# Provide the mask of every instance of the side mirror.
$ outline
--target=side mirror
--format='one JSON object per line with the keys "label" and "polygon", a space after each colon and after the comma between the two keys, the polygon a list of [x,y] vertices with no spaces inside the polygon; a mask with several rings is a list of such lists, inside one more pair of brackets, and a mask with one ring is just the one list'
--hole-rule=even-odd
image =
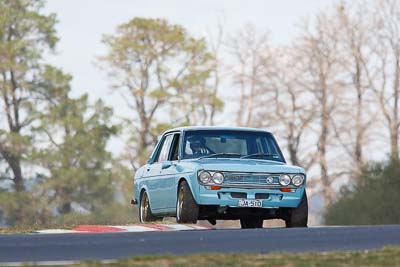
{"label": "side mirror", "polygon": [[170,161],[165,161],[163,162],[162,163],[161,169],[162,167],[162,169],[166,169],[172,166],[172,162]]}

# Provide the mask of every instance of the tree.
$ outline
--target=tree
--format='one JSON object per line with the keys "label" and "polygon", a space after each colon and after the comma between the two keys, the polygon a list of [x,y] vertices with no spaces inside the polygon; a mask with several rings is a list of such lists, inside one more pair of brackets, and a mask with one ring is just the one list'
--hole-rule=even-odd
{"label": "tree", "polygon": [[[338,110],[336,118],[333,119],[333,126],[336,136],[340,142],[345,151],[351,159],[349,168],[355,178],[359,176],[361,170],[365,163],[364,153],[370,141],[370,129],[377,116],[373,114],[371,104],[373,101],[372,92],[369,87],[364,66],[371,66],[371,50],[369,47],[371,40],[371,36],[369,30],[371,26],[369,20],[365,15],[368,10],[366,5],[357,4],[354,8],[343,3],[336,6],[336,13],[334,13],[334,22],[340,30],[338,34],[339,45],[344,53],[342,60],[343,72],[344,100]],[[355,109],[355,116],[349,116],[349,110]]]}
{"label": "tree", "polygon": [[43,52],[54,48],[57,41],[54,28],[56,20],[54,15],[43,15],[41,11],[43,7],[44,1],[22,0],[0,0],[0,103],[2,123],[0,125],[0,154],[6,165],[7,178],[12,180],[15,191],[20,192],[25,190],[22,163],[29,153],[30,139],[28,130],[35,118],[34,105],[35,86],[41,78],[39,74]]}
{"label": "tree", "polygon": [[215,125],[215,118],[218,112],[221,112],[224,106],[224,102],[220,100],[218,96],[223,76],[224,68],[224,63],[222,53],[223,44],[224,36],[224,31],[223,26],[220,21],[217,26],[217,33],[215,37],[212,33],[209,34],[209,38],[210,48],[212,52],[213,56],[213,67],[211,73],[211,101],[209,101],[209,106],[208,125]]}
{"label": "tree", "polygon": [[115,34],[104,36],[103,41],[109,51],[101,60],[107,68],[107,72],[112,81],[112,87],[122,93],[135,117],[130,120],[134,127],[135,155],[133,159],[134,163],[142,164],[147,160],[149,146],[154,140],[155,136],[150,134],[159,128],[155,118],[160,118],[162,125],[179,124],[192,121],[193,114],[214,100],[214,96],[206,83],[212,69],[212,56],[207,49],[204,40],[191,37],[181,26],[168,23],[166,20],[156,19],[135,18],[130,21],[119,26]]}
{"label": "tree", "polygon": [[244,28],[231,38],[230,43],[231,52],[233,59],[233,65],[231,69],[233,84],[239,88],[239,95],[238,93],[239,105],[236,114],[236,124],[239,126],[254,126],[258,123],[255,119],[256,110],[265,104],[259,101],[260,96],[265,94],[268,88],[265,87],[267,83],[264,79],[265,78],[272,61],[271,56],[271,48],[269,42],[267,33],[258,34],[255,28],[250,25],[246,25]]}
{"label": "tree", "polygon": [[330,206],[334,199],[335,193],[333,186],[334,181],[339,176],[329,170],[328,155],[329,146],[332,145],[332,133],[332,121],[338,106],[342,104],[343,81],[342,72],[342,60],[343,56],[339,47],[338,35],[339,29],[334,23],[332,16],[328,14],[322,13],[315,18],[315,25],[311,28],[306,26],[302,35],[298,41],[298,47],[297,51],[298,55],[296,59],[300,66],[301,74],[300,82],[304,89],[308,90],[312,95],[312,101],[314,101],[317,107],[315,111],[318,116],[315,127],[316,131],[318,135],[317,142],[318,155],[317,160],[319,167],[322,191],[325,202],[325,206]]}
{"label": "tree", "polygon": [[369,85],[374,92],[378,101],[381,113],[382,113],[388,130],[390,143],[390,155],[393,160],[399,160],[400,117],[400,21],[400,8],[397,0],[377,0],[373,9],[366,14],[372,18],[373,24],[369,30],[373,33],[370,45],[372,51],[371,55],[372,59],[375,64],[371,65],[363,64],[368,79]]}
{"label": "tree", "polygon": [[312,136],[310,129],[311,123],[315,120],[317,107],[313,101],[308,101],[313,95],[301,84],[301,78],[302,72],[300,68],[295,45],[283,48],[273,50],[273,62],[269,72],[264,74],[265,78],[268,82],[261,90],[261,95],[257,98],[263,103],[258,111],[258,127],[267,127],[274,130],[277,135],[283,138],[289,155],[290,162],[294,165],[301,166],[307,169],[311,167],[315,162],[317,154],[304,145],[310,140],[306,140],[305,135]]}
{"label": "tree", "polygon": [[332,225],[357,225],[362,224],[366,225],[379,224],[396,224],[400,223],[400,211],[397,206],[400,200],[400,194],[397,193],[400,189],[400,181],[398,178],[400,175],[400,162],[391,160],[386,163],[374,163],[364,167],[359,178],[355,184],[342,188],[341,194],[336,202],[326,211],[325,218],[325,223]]}
{"label": "tree", "polygon": [[112,156],[106,149],[107,141],[117,133],[117,127],[110,123],[113,112],[99,100],[92,107],[88,102],[88,96],[84,95],[76,99],[69,98],[70,88],[69,84],[71,77],[62,73],[60,70],[47,66],[44,71],[45,83],[39,84],[43,99],[47,99],[48,106],[40,113],[40,124],[34,129],[41,139],[42,148],[37,149],[35,160],[47,171],[42,175],[39,188],[40,198],[47,200],[46,209],[56,208],[60,214],[69,214],[72,210],[72,203],[90,212],[100,210],[115,201],[114,178],[112,174]]}

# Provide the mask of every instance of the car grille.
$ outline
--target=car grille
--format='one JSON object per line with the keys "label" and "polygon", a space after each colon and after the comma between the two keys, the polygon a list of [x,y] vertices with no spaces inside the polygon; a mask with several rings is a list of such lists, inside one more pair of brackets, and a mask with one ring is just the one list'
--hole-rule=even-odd
{"label": "car grille", "polygon": [[227,185],[260,185],[269,186],[273,187],[280,186],[279,181],[279,174],[257,173],[240,173],[228,172],[224,172],[224,184]]}

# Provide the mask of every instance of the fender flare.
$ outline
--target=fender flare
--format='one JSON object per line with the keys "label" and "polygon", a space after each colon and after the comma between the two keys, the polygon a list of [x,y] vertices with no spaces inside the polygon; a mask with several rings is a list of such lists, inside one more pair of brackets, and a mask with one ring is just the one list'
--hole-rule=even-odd
{"label": "fender flare", "polygon": [[149,191],[147,187],[148,186],[143,185],[140,189],[139,192],[138,203],[138,207],[140,207],[141,200],[142,196],[142,193],[145,192],[147,193],[148,201],[149,199],[150,206],[151,208],[151,197],[149,193]]}
{"label": "fender flare", "polygon": [[194,190],[193,185],[191,181],[190,176],[189,178],[186,176],[182,176],[177,180],[176,189],[176,195],[178,195],[179,186],[182,181],[186,181],[186,182],[188,185],[193,197],[197,204],[199,203],[198,199],[197,198],[197,194],[195,194],[196,190]]}

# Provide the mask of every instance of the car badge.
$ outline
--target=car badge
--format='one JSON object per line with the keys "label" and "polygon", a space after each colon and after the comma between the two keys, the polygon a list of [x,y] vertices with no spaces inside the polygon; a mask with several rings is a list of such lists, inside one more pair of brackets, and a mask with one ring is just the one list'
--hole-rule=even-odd
{"label": "car badge", "polygon": [[266,181],[268,184],[272,184],[273,182],[273,177],[268,177],[266,180]]}

